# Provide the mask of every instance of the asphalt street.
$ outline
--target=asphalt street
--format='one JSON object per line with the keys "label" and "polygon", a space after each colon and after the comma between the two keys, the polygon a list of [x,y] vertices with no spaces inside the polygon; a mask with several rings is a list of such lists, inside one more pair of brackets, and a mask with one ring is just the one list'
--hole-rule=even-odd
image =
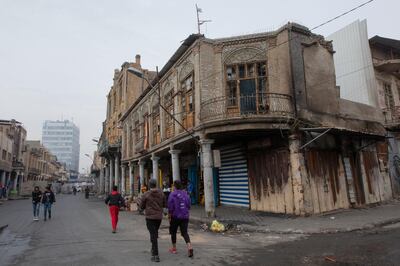
{"label": "asphalt street", "polygon": [[[150,246],[149,237],[145,224],[144,217],[130,212],[121,212],[118,233],[112,235],[108,210],[103,202],[94,198],[87,200],[81,195],[57,195],[57,201],[53,207],[53,218],[49,221],[44,222],[41,215],[41,220],[37,222],[32,220],[32,209],[30,200],[9,201],[0,206],[0,226],[6,224],[10,225],[0,234],[0,265],[153,265],[158,263],[150,262]],[[190,234],[195,252],[193,259],[187,257],[186,250],[183,239],[178,236],[178,254],[168,254],[170,240],[168,232],[168,221],[164,220],[161,227],[159,242],[161,265],[397,265],[400,260],[400,252],[398,246],[400,239],[400,228],[396,225],[368,231],[340,234],[307,236],[298,234],[232,233],[218,234],[202,231],[199,226],[191,225]]]}

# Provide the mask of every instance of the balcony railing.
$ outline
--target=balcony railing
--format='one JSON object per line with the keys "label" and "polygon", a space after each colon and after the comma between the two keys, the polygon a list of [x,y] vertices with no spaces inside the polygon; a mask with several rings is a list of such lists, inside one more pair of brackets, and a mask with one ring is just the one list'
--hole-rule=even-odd
{"label": "balcony railing", "polygon": [[254,95],[242,95],[239,97],[217,97],[204,102],[201,105],[201,111],[200,115],[202,122],[235,118],[258,117],[267,117],[280,119],[285,118],[292,118],[294,115],[292,99],[290,95],[274,93],[259,93]]}
{"label": "balcony railing", "polygon": [[385,117],[385,126],[396,126],[400,125],[400,106],[398,106],[391,109],[392,108],[387,108],[383,109],[383,113]]}

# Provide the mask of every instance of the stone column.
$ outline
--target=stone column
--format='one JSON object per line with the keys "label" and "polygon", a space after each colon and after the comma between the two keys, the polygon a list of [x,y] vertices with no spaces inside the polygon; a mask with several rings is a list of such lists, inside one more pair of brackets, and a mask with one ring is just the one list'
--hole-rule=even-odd
{"label": "stone column", "polygon": [[214,217],[215,215],[214,193],[213,174],[213,157],[212,155],[211,144],[215,141],[207,139],[200,140],[203,162],[203,170],[204,188],[205,206],[205,210],[207,217]]}
{"label": "stone column", "polygon": [[122,164],[121,167],[121,191],[122,195],[125,195],[126,191],[125,184],[125,180],[126,168],[125,164]]}
{"label": "stone column", "polygon": [[172,173],[173,177],[173,181],[178,180],[180,180],[180,176],[179,161],[179,153],[182,151],[178,150],[171,149],[169,152],[171,155]]}
{"label": "stone column", "polygon": [[110,178],[109,175],[110,173],[108,160],[107,160],[104,170],[104,176],[105,174],[104,182],[105,180],[104,185],[104,191],[107,195],[109,193],[109,189],[110,187],[109,182]]}
{"label": "stone column", "polygon": [[303,185],[303,181],[306,177],[304,157],[300,149],[301,141],[299,133],[294,133],[289,136],[289,149],[290,153],[289,157],[290,163],[290,171],[292,179],[293,195],[294,206],[295,210],[294,209],[294,214],[299,215],[305,215],[308,211],[309,208],[306,207],[307,203],[306,205],[305,189]]}
{"label": "stone column", "polygon": [[[141,186],[144,184],[144,170],[145,160],[144,162],[141,158],[138,163],[139,167],[140,185]],[[140,189],[140,194],[142,193],[141,191],[141,187],[139,189]]]}
{"label": "stone column", "polygon": [[155,155],[154,153],[151,158],[152,162],[153,176],[153,180],[154,178],[157,182],[157,187],[159,187],[160,186],[159,181],[158,175],[159,171],[159,167],[158,162],[160,158],[156,156]]}
{"label": "stone column", "polygon": [[17,190],[17,186],[19,177],[19,173],[16,173],[15,178],[13,185],[13,190]]}
{"label": "stone column", "polygon": [[134,163],[133,162],[129,162],[129,183],[130,195],[133,195],[134,194],[134,190],[133,186],[134,182],[133,178],[134,180],[133,172],[134,168],[132,167],[134,167]]}
{"label": "stone column", "polygon": [[1,176],[1,183],[4,187],[5,186],[6,180],[6,172],[4,171],[2,171]]}
{"label": "stone column", "polygon": [[114,160],[111,158],[109,161],[109,190],[110,194],[112,192],[112,188],[114,184],[114,169],[113,171],[114,165]]}
{"label": "stone column", "polygon": [[114,178],[114,184],[118,186],[118,190],[121,191],[121,187],[119,185],[120,175],[119,171],[120,172],[119,158],[117,155],[114,161],[115,165],[114,169],[115,173]]}
{"label": "stone column", "polygon": [[103,167],[100,167],[99,185],[98,192],[100,194],[104,194],[104,171]]}

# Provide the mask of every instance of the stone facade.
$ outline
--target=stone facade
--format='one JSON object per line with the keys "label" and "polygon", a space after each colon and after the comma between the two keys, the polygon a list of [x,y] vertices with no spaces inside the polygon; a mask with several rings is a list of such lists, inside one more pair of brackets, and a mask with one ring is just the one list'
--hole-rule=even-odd
{"label": "stone facade", "polygon": [[378,105],[382,110],[385,118],[385,127],[387,128],[389,137],[384,150],[389,155],[389,160],[387,163],[387,167],[392,179],[393,192],[397,195],[400,195],[400,133],[399,135],[400,127],[400,41],[379,36],[375,36],[369,40],[377,85]]}
{"label": "stone facade", "polygon": [[121,164],[121,158],[125,156],[121,151],[121,143],[123,142],[122,133],[122,129],[119,120],[133,103],[138,99],[147,85],[144,80],[128,72],[128,68],[134,68],[144,72],[144,76],[148,79],[154,79],[155,72],[142,69],[140,60],[140,55],[136,55],[135,62],[131,63],[126,62],[122,64],[121,69],[116,69],[114,72],[113,84],[107,96],[107,112],[106,119],[103,124],[103,131],[101,137],[98,142],[99,146],[98,148],[99,156],[103,158],[99,167],[99,178],[100,192],[110,192],[113,184],[118,185],[121,191],[122,185],[121,176],[126,173]]}
{"label": "stone facade", "polygon": [[376,108],[340,99],[340,89],[336,86],[331,44],[301,25],[289,24],[273,32],[217,39],[208,39],[201,35],[191,35],[181,45],[160,72],[158,78],[152,82],[119,120],[122,127],[122,164],[129,165],[129,174],[140,175],[132,177],[129,184],[136,191],[134,180],[139,179],[141,185],[146,184],[149,178],[155,178],[160,184],[180,179],[184,184],[193,183],[192,202],[205,203],[207,215],[214,216],[214,205],[223,204],[243,206],[256,210],[303,215],[368,204],[389,199],[392,195],[387,172],[381,163],[385,159],[376,151],[385,134],[382,113]]}
{"label": "stone facade", "polygon": [[20,122],[13,120],[0,120],[0,153],[1,151],[0,160],[0,184],[7,187],[7,194],[11,193],[14,194],[18,193],[18,189],[23,181],[24,175],[24,168],[25,162],[23,158],[24,144],[25,146],[26,131]]}

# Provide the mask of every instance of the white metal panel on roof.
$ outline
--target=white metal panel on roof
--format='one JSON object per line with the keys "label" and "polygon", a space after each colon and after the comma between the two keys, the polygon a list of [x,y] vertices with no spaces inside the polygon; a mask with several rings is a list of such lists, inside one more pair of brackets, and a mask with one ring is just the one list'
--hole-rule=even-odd
{"label": "white metal panel on roof", "polygon": [[337,85],[340,86],[340,96],[341,98],[377,107],[377,101],[376,82],[372,59],[368,38],[367,29],[367,24],[366,20],[360,21],[358,20],[330,35],[325,39],[332,40],[333,48],[335,50],[334,61]]}

